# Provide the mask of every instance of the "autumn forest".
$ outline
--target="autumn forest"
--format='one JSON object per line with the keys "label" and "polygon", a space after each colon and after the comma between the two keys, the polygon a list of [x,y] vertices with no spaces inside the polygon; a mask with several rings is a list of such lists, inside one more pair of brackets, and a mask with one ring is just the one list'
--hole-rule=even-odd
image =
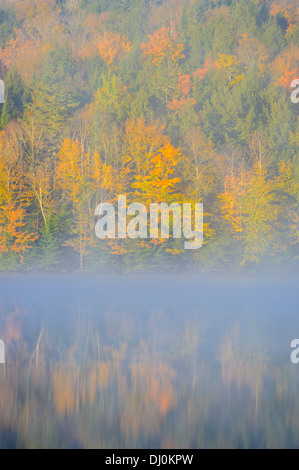
{"label": "autumn forest", "polygon": [[[298,267],[299,251],[299,133],[298,104],[291,102],[291,82],[299,76],[299,10],[296,0],[1,0],[0,5],[0,77],[5,82],[5,103],[0,106],[0,271],[92,271],[110,269],[124,272],[161,269],[246,270],[265,265],[278,270]],[[126,195],[128,203],[141,202],[147,206],[153,202],[202,202],[204,206],[204,244],[200,250],[184,250],[183,239],[145,239],[99,240],[95,235],[95,208],[101,201],[115,203],[119,194]]]}

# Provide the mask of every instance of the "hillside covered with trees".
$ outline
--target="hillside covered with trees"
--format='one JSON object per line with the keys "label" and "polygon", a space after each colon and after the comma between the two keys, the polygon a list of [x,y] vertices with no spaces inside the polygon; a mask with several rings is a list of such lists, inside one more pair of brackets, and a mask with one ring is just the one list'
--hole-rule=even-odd
{"label": "hillside covered with trees", "polygon": [[[124,271],[186,268],[215,270],[250,269],[266,265],[276,269],[297,268],[299,256],[299,132],[298,105],[291,100],[291,82],[299,76],[299,8],[296,0],[1,0],[0,5],[0,77],[5,83],[5,104],[1,106],[0,154],[0,270],[98,270],[110,268]],[[115,203],[119,194],[127,195],[127,202],[202,202],[204,206],[204,246],[199,250],[184,250],[183,239],[160,240],[99,240],[95,235],[95,208],[101,201]]]}

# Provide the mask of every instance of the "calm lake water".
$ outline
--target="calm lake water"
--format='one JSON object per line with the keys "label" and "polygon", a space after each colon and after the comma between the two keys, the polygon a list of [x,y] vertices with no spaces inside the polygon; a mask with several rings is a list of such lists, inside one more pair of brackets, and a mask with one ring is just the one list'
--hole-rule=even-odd
{"label": "calm lake water", "polygon": [[0,364],[0,448],[165,448],[299,448],[299,365],[291,363],[291,341],[299,336],[299,308],[298,281],[285,279],[206,279],[202,277],[130,277],[32,276],[0,276],[0,338],[5,342],[6,364]]}

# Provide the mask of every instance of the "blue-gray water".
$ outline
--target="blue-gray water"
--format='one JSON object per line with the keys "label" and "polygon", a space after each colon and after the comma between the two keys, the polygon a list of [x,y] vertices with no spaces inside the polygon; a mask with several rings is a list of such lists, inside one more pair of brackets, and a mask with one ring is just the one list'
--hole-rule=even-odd
{"label": "blue-gray water", "polygon": [[6,365],[0,364],[0,448],[299,448],[299,365],[291,363],[291,341],[299,336],[298,281],[287,279],[207,279],[195,276],[166,278],[132,277],[39,276],[33,277],[10,275],[0,277],[0,339],[4,340],[6,351]]}

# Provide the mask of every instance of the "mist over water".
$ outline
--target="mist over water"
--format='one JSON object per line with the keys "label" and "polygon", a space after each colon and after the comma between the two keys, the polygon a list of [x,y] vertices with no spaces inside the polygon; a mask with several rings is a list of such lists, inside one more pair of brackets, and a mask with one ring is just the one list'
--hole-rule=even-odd
{"label": "mist over water", "polygon": [[191,276],[155,277],[119,276],[43,275],[39,276],[3,275],[0,279],[0,337],[5,343],[6,365],[0,364],[0,448],[244,448],[295,448],[299,446],[299,365],[291,363],[291,341],[299,336],[298,297],[298,280],[285,278],[242,278]]}

